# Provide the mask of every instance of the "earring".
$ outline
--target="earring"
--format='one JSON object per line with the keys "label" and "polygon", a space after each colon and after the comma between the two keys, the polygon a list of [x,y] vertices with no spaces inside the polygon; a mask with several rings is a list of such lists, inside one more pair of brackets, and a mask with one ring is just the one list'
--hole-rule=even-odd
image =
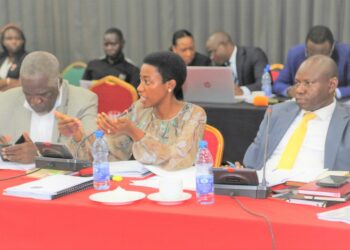
{"label": "earring", "polygon": [[168,91],[169,93],[173,90],[169,88]]}

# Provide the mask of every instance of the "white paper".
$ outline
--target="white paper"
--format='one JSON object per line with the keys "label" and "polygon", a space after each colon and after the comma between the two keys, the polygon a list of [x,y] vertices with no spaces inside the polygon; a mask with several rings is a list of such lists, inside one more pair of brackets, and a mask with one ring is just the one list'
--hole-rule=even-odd
{"label": "white paper", "polygon": [[195,176],[196,170],[195,172],[195,167],[190,167],[185,169],[174,171],[168,171],[155,166],[145,165],[146,168],[156,175],[156,176],[151,177],[144,180],[136,180],[132,181],[131,185],[150,187],[155,188],[159,188],[159,179],[162,177],[169,177],[178,178],[182,180],[183,182],[183,189],[188,190],[194,191],[195,189],[196,183]]}
{"label": "white paper", "polygon": [[[302,171],[298,169],[294,171],[294,169],[290,170],[286,170],[274,169],[271,171],[266,171],[266,179],[268,183],[268,186],[273,186],[284,183],[288,181],[302,182],[307,183],[312,181],[322,174],[328,170],[326,169],[316,169],[318,170],[312,169],[306,169]],[[260,183],[262,179],[263,171],[262,170],[257,171],[259,181]]]}
{"label": "white paper", "polygon": [[139,162],[134,160],[129,160],[131,161],[120,161],[110,162],[110,174],[113,175],[118,175],[126,177],[142,177],[146,175],[149,171],[143,164]]}
{"label": "white paper", "polygon": [[0,158],[0,169],[4,169],[17,170],[28,170],[34,168],[35,168],[35,164],[23,164],[11,162],[3,161]]}
{"label": "white paper", "polygon": [[337,221],[346,223],[350,224],[350,206],[346,206],[341,208],[325,212],[319,213],[317,214],[318,218],[322,220],[333,221]]}

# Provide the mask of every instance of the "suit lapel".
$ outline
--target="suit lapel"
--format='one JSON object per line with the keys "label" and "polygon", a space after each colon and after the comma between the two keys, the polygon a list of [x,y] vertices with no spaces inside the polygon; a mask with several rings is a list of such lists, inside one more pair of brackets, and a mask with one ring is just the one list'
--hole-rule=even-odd
{"label": "suit lapel", "polygon": [[237,46],[236,66],[237,72],[237,77],[240,85],[242,85],[244,83],[243,74],[243,66],[245,58],[246,58],[245,55],[246,52],[245,52],[244,48]]}
{"label": "suit lapel", "polygon": [[344,112],[342,107],[337,103],[333,114],[330,122],[326,138],[325,148],[324,163],[324,167],[329,169],[333,169],[330,167],[334,166],[336,155],[338,148],[341,143],[343,132],[350,118],[346,112]]}
{"label": "suit lapel", "polygon": [[294,120],[300,111],[300,108],[296,104],[292,106],[291,106],[285,110],[281,113],[277,114],[276,120],[272,119],[271,120],[275,123],[271,124],[271,128],[269,134],[271,141],[270,139],[270,144],[268,153],[268,157],[270,157],[280,142]]}
{"label": "suit lapel", "polygon": [[[68,108],[68,86],[66,82],[64,81],[63,80],[62,87],[62,99],[61,104],[60,106],[56,108],[56,110],[64,114],[67,114]],[[60,142],[60,140],[61,134],[59,133],[58,126],[56,118],[54,121],[53,134],[52,138],[52,142]]]}

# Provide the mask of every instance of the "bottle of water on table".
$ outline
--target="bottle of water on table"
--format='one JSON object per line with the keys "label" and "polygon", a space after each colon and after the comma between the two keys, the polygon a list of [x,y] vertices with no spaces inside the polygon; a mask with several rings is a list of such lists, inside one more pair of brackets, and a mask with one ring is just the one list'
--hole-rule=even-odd
{"label": "bottle of water on table", "polygon": [[110,185],[110,174],[108,157],[109,153],[107,143],[104,141],[103,136],[104,134],[102,130],[97,130],[95,133],[96,140],[93,144],[92,148],[93,162],[93,178],[94,188],[97,190],[104,190],[109,189]]}
{"label": "bottle of water on table", "polygon": [[196,194],[197,202],[201,204],[210,204],[214,203],[214,184],[213,171],[212,169],[213,165],[213,161],[212,156],[208,148],[207,142],[202,139],[199,143],[199,149],[196,160],[195,164],[196,170]]}
{"label": "bottle of water on table", "polygon": [[264,72],[262,76],[262,82],[261,80],[262,87],[262,91],[264,91],[264,92],[267,97],[271,97],[272,95],[272,82],[270,72],[270,66],[271,65],[267,64],[264,70]]}

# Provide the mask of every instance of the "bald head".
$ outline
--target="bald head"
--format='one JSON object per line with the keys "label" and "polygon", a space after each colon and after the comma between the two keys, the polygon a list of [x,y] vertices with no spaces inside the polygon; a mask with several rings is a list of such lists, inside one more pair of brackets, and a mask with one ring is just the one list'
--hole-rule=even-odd
{"label": "bald head", "polygon": [[[60,73],[59,70],[60,67],[57,58],[52,54],[48,52],[42,51],[37,51],[29,54],[25,57],[22,63],[20,71],[20,77],[25,76],[24,77],[28,76],[37,75],[45,75],[50,80],[58,78]],[[48,81],[48,83],[57,84],[53,82],[55,81]]]}
{"label": "bald head", "polygon": [[59,63],[56,57],[48,52],[41,51],[37,51],[29,54],[24,58],[20,71],[20,80],[22,87],[23,92],[28,103],[35,112],[42,114],[50,112],[53,108],[55,104],[57,98],[59,94],[59,89],[61,85],[59,75]]}
{"label": "bald head", "polygon": [[337,79],[338,71],[337,66],[333,59],[327,56],[323,55],[315,55],[310,57],[301,64],[296,74],[295,79],[295,97],[298,104],[301,108],[307,111],[314,111],[326,106],[332,103],[334,99],[335,91],[337,87],[338,83],[338,77]]}
{"label": "bald head", "polygon": [[301,64],[298,71],[307,69],[314,72],[318,72],[324,76],[330,78],[334,77],[338,77],[338,70],[337,66],[335,62],[331,57],[318,54],[320,55],[315,55],[308,58]]}
{"label": "bald head", "polygon": [[208,39],[207,44],[208,42],[211,43],[213,42],[218,43],[229,43],[234,44],[232,40],[232,39],[228,33],[220,31],[221,32],[214,32]]}

